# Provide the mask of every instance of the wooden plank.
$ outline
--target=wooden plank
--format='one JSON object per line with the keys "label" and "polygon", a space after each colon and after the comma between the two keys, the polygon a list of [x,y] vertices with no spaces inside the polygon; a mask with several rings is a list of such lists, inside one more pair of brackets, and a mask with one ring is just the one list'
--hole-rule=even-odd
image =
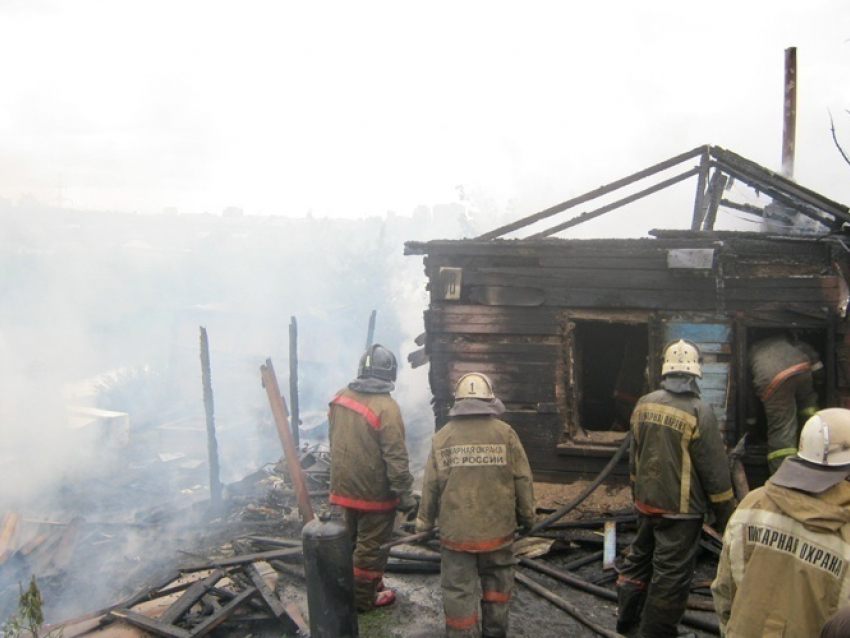
{"label": "wooden plank", "polygon": [[464,304],[447,302],[445,303],[432,305],[430,309],[425,312],[425,317],[433,317],[448,316],[459,320],[463,319],[474,322],[484,322],[508,319],[531,321],[543,323],[555,320],[556,313],[553,309],[537,307],[529,308],[520,308],[485,306],[474,304]]}
{"label": "wooden plank", "polygon": [[574,289],[587,289],[606,288],[628,290],[699,290],[704,293],[716,289],[715,278],[670,270],[646,271],[624,269],[603,271],[591,269],[577,269],[572,271],[562,270],[560,276],[555,276],[555,271],[540,271],[528,274],[513,272],[498,273],[475,271],[464,273],[463,287],[487,286],[494,287],[534,287],[543,290],[542,298],[549,299],[549,289],[567,287]]}
{"label": "wooden plank", "polygon": [[224,558],[210,563],[185,567],[182,571],[191,572],[245,564],[257,561],[265,561],[299,555],[302,553],[301,547],[293,547],[284,549],[237,556],[229,558]]}
{"label": "wooden plank", "polygon": [[726,414],[726,389],[701,389],[700,397],[717,409],[724,415]]}
{"label": "wooden plank", "polygon": [[49,563],[49,569],[64,569],[70,561],[72,556],[81,532],[81,527],[85,520],[80,517],[76,517],[69,522],[55,551]]}
{"label": "wooden plank", "polygon": [[456,359],[447,361],[451,377],[455,380],[469,372],[480,372],[488,375],[494,381],[495,375],[517,377],[536,377],[542,379],[554,379],[555,367],[549,363],[525,362],[506,363],[485,361],[481,362],[472,362]]}
{"label": "wooden plank", "polygon": [[192,583],[189,587],[159,618],[160,622],[167,624],[172,625],[179,621],[189,610],[194,605],[203,598],[212,587],[224,576],[224,572],[220,570],[214,570],[211,574],[202,580]]}
{"label": "wooden plank", "polygon": [[[524,384],[498,380],[493,381],[498,396],[503,402],[532,404],[552,402],[556,400],[556,394],[554,389],[550,384],[528,383]],[[437,400],[449,402],[453,400],[453,385],[445,383],[445,387],[436,389],[434,395]]]}
{"label": "wooden plank", "polygon": [[594,249],[585,253],[577,253],[572,255],[544,256],[540,258],[540,267],[548,269],[568,268],[574,269],[613,270],[654,270],[667,269],[667,249],[654,249],[647,251],[609,251]]}
{"label": "wooden plank", "polygon": [[113,610],[108,614],[108,618],[122,620],[130,624],[143,629],[151,633],[168,638],[190,638],[193,634],[178,627],[164,624],[157,620],[136,612],[125,609]]}
{"label": "wooden plank", "polygon": [[772,288],[786,289],[791,288],[818,288],[816,289],[838,287],[838,277],[832,276],[823,276],[795,277],[732,277],[724,279],[724,286],[728,289],[737,289],[742,288],[746,289],[755,288],[765,289]]}
{"label": "wooden plank", "polygon": [[662,323],[663,336],[666,341],[664,343],[677,339],[684,339],[692,341],[698,344],[705,343],[725,343],[730,341],[731,337],[732,324],[724,323],[715,323],[675,322],[674,321]]}
{"label": "wooden plank", "polygon": [[622,308],[656,310],[663,308],[670,311],[714,311],[718,308],[715,294],[707,294],[703,291],[685,290],[662,291],[658,290],[605,289],[605,290],[562,289],[547,291],[547,303],[552,306],[609,308],[614,309]]}
{"label": "wooden plank", "polygon": [[285,605],[285,610],[289,618],[295,626],[301,636],[309,637],[310,633],[309,627],[302,616],[299,609],[292,603]]}
{"label": "wooden plank", "polygon": [[511,267],[540,267],[540,260],[539,256],[531,256],[504,254],[493,255],[465,255],[459,254],[438,254],[424,258],[424,265],[428,268],[438,269],[442,267],[478,268],[488,266]]}
{"label": "wooden plank", "polygon": [[839,301],[839,287],[827,288],[789,288],[785,289],[775,288],[769,288],[763,289],[755,287],[748,289],[728,289],[724,291],[723,297],[727,302],[738,301],[752,302],[759,301],[763,302],[771,301],[780,303],[786,301],[825,303],[834,304]]}
{"label": "wooden plank", "polygon": [[255,564],[250,564],[244,570],[248,575],[267,606],[275,618],[281,618],[286,612],[283,604],[280,599],[276,596],[264,579]]}
{"label": "wooden plank", "polygon": [[535,344],[531,343],[521,344],[498,341],[485,343],[474,343],[463,341],[448,343],[435,342],[429,344],[428,349],[430,356],[444,360],[483,361],[501,361],[515,363],[544,363],[553,365],[557,362],[560,351],[560,346],[555,344]]}
{"label": "wooden plank", "polygon": [[546,297],[544,289],[528,286],[514,287],[508,286],[472,286],[469,290],[469,299],[479,304],[493,306],[513,306],[530,307],[542,305]]}
{"label": "wooden plank", "polygon": [[248,587],[226,605],[216,614],[193,629],[189,635],[193,638],[206,635],[225,621],[244,603],[257,593],[257,589],[253,587]]}
{"label": "wooden plank", "polygon": [[539,324],[533,323],[509,322],[502,322],[489,324],[475,323],[440,322],[429,323],[429,332],[441,334],[479,334],[484,335],[488,334],[517,335],[557,335],[559,327],[556,323]]}

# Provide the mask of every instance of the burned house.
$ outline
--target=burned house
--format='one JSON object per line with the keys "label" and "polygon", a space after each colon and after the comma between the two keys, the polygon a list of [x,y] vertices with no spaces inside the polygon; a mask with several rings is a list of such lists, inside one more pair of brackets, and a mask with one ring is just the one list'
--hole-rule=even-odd
{"label": "burned house", "polygon": [[[792,330],[818,350],[826,368],[825,385],[819,388],[820,406],[850,406],[848,303],[848,208],[736,154],[714,146],[703,146],[473,239],[405,243],[406,255],[423,255],[431,302],[425,314],[424,349],[410,356],[413,362],[427,360],[437,429],[446,422],[455,383],[462,374],[473,370],[488,373],[507,409],[504,419],[514,427],[526,447],[536,478],[554,480],[593,474],[611,459],[628,431],[628,402],[659,383],[659,352],[667,342],[682,337],[698,343],[704,356],[702,394],[713,407],[730,448],[748,431],[745,465],[753,485],[764,480],[766,440],[764,414],[755,426],[744,426],[748,397],[747,345],[778,331]],[[649,231],[649,237],[633,239],[559,239],[555,234],[689,179],[697,183],[690,229]],[[759,218],[761,232],[715,231],[716,214],[721,207]],[[734,181],[772,199],[764,208],[727,200],[727,186]],[[562,222],[555,217],[583,204],[608,199],[607,203]],[[552,226],[521,238],[504,238],[542,223]]]}

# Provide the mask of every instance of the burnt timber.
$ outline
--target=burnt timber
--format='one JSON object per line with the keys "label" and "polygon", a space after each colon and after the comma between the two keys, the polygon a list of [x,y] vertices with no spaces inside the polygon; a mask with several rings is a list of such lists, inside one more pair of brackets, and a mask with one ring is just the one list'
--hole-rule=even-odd
{"label": "burnt timber", "polygon": [[[616,386],[630,349],[640,352],[642,390],[657,387],[660,375],[657,354],[668,340],[683,337],[699,343],[704,359],[702,393],[714,408],[729,448],[748,432],[744,425],[748,399],[747,346],[754,340],[777,331],[793,329],[820,352],[827,371],[825,386],[819,388],[821,407],[850,406],[850,332],[847,328],[850,264],[849,209],[740,156],[715,146],[703,146],[473,239],[405,242],[405,255],[423,255],[430,300],[424,319],[425,347],[410,357],[411,362],[427,361],[437,429],[446,422],[454,385],[461,375],[472,370],[488,373],[507,409],[504,417],[516,430],[524,444],[537,479],[558,480],[594,474],[614,453],[625,433],[614,426]],[[651,230],[648,237],[633,239],[563,239],[552,235],[692,177],[697,185],[689,230]],[[779,214],[782,220],[802,219],[817,229],[799,233],[779,231],[767,224],[768,232],[715,231],[713,226],[720,207],[746,212],[770,222]],[[689,162],[697,163],[680,173],[565,221],[550,219],[577,206],[659,176]],[[763,414],[748,436],[745,464],[752,485],[764,480],[765,428]],[[733,179],[771,197],[773,204],[761,209],[724,200],[725,185]],[[555,225],[522,238],[503,238],[548,219]]]}

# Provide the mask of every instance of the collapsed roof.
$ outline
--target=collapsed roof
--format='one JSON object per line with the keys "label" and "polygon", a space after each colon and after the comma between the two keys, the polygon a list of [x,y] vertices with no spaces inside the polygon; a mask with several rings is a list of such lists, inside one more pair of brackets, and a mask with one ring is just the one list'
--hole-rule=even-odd
{"label": "collapsed roof", "polygon": [[747,204],[741,204],[725,199],[723,195],[731,180],[737,180],[759,192],[770,196],[785,213],[796,213],[822,225],[831,232],[839,231],[845,223],[850,223],[850,211],[847,206],[838,203],[746,158],[716,146],[703,145],[539,212],[480,235],[477,239],[495,239],[555,216],[578,206],[655,176],[696,159],[699,163],[680,173],[593,210],[585,212],[526,237],[531,240],[545,238],[619,208],[693,177],[698,179],[691,228],[695,231],[713,231],[718,208],[723,206],[764,218],[771,217],[772,211]]}

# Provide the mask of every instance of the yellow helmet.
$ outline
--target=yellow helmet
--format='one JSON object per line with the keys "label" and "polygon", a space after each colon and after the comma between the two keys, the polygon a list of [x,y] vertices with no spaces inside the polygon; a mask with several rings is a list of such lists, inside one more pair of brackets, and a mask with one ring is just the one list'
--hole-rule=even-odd
{"label": "yellow helmet", "polygon": [[661,373],[662,377],[667,374],[676,372],[690,374],[702,378],[700,362],[700,351],[696,344],[682,338],[667,345],[664,352],[664,358]]}
{"label": "yellow helmet", "polygon": [[460,399],[473,398],[478,399],[491,400],[495,398],[492,387],[492,383],[486,375],[480,373],[472,372],[462,376],[457,383],[455,391],[455,398]]}

